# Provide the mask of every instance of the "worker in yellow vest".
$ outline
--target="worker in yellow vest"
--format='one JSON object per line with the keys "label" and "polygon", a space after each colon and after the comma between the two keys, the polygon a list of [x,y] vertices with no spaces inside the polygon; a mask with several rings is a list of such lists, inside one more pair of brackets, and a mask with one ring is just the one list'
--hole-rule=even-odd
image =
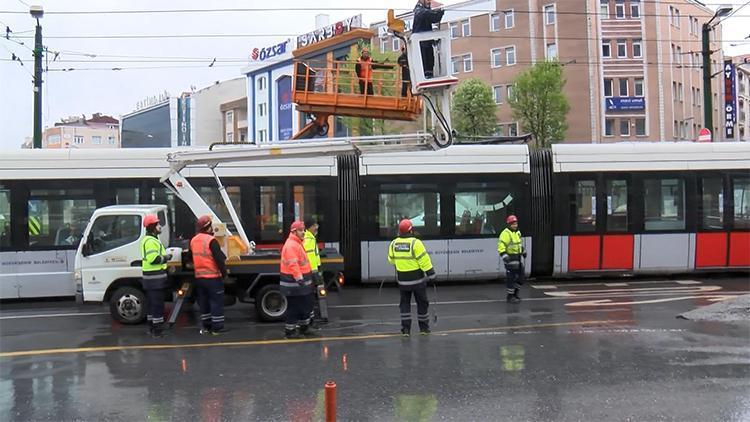
{"label": "worker in yellow vest", "polygon": [[526,258],[526,252],[522,244],[522,237],[521,233],[518,229],[518,218],[514,215],[509,215],[506,219],[507,227],[501,233],[498,240],[498,251],[506,269],[506,301],[509,303],[520,303],[519,290],[524,280],[524,266],[521,258]]}
{"label": "worker in yellow vest", "polygon": [[417,319],[421,334],[426,335],[430,333],[428,308],[429,304],[426,291],[427,281],[436,281],[436,275],[429,256],[422,242],[414,236],[412,222],[408,219],[403,219],[399,224],[399,236],[390,243],[388,253],[388,262],[395,266],[400,293],[401,332],[404,337],[410,336],[411,320],[411,296],[413,292],[417,306]]}
{"label": "worker in yellow vest", "polygon": [[[313,281],[316,287],[312,295],[313,299],[313,303],[317,305],[320,316],[319,321],[323,323],[328,321],[326,290],[325,290],[323,277],[320,268],[321,262],[317,239],[319,225],[317,221],[313,219],[304,220],[306,229],[304,234],[303,245],[311,267]],[[313,308],[311,315],[313,327],[316,327],[315,310]]]}
{"label": "worker in yellow vest", "polygon": [[164,302],[165,290],[168,286],[167,263],[172,257],[167,251],[157,236],[161,233],[161,227],[159,219],[155,214],[149,214],[144,217],[143,224],[146,229],[146,234],[141,241],[142,264],[142,285],[147,297],[147,318],[149,325],[149,331],[154,338],[163,337],[164,311]]}

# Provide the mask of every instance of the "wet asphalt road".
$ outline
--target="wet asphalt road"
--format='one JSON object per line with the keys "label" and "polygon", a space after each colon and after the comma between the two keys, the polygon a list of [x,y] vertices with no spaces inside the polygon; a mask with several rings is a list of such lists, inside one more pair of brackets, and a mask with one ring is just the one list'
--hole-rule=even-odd
{"label": "wet asphalt road", "polygon": [[750,322],[695,322],[675,318],[680,313],[749,291],[748,277],[703,278],[694,276],[665,281],[619,280],[608,283],[544,283],[525,290],[521,305],[508,305],[499,299],[505,289],[499,284],[438,287],[437,323],[429,337],[400,338],[396,287],[350,289],[330,297],[332,321],[313,340],[282,341],[282,324],[255,324],[252,306],[242,304],[227,308],[229,333],[218,337],[199,336],[194,313],[184,313],[168,336],[157,341],[145,336],[145,326],[125,326],[112,322],[103,306],[59,302],[2,304],[0,312],[0,420],[101,421],[163,420],[244,421],[324,420],[323,386],[328,379],[337,382],[338,419],[369,421],[411,420],[656,421],[750,421]]}

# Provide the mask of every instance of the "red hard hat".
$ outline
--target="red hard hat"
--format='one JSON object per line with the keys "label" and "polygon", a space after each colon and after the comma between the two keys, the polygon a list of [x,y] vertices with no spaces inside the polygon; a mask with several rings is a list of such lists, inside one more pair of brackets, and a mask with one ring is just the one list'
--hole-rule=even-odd
{"label": "red hard hat", "polygon": [[160,223],[159,222],[159,218],[154,214],[149,214],[144,217],[143,223],[144,227],[148,227],[154,224]]}
{"label": "red hard hat", "polygon": [[291,224],[290,231],[300,230],[304,230],[305,228],[304,222],[300,221],[295,221]]}
{"label": "red hard hat", "polygon": [[203,230],[211,225],[212,221],[210,215],[204,215],[200,217],[199,217],[196,223],[196,228],[199,230]]}
{"label": "red hard hat", "polygon": [[400,234],[404,234],[408,233],[412,230],[413,226],[411,221],[408,219],[405,219],[401,220],[398,227],[399,227],[399,232]]}
{"label": "red hard hat", "polygon": [[518,222],[518,220],[516,216],[514,215],[509,215],[506,219],[506,224],[510,224]]}

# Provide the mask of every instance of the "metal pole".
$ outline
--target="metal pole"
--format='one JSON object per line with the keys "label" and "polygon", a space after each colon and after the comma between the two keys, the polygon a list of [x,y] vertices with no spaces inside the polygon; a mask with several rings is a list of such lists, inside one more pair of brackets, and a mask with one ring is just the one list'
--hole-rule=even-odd
{"label": "metal pole", "polygon": [[33,148],[42,148],[42,55],[43,51],[42,38],[42,28],[39,22],[39,19],[37,19],[34,54],[35,59],[34,72],[34,100],[33,133]]}
{"label": "metal pole", "polygon": [[703,64],[702,68],[703,72],[704,100],[704,122],[703,127],[709,129],[712,134],[712,142],[718,134],[714,134],[713,119],[712,90],[711,81],[711,63],[710,38],[709,40],[711,28],[707,22],[702,25],[702,54]]}

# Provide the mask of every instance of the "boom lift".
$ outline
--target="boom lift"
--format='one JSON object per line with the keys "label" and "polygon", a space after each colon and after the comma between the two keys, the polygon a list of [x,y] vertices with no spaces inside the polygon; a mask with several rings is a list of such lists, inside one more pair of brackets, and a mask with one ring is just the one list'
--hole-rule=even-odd
{"label": "boom lift", "polygon": [[[328,117],[332,115],[403,120],[416,120],[422,112],[422,98],[426,101],[433,120],[433,127],[439,127],[438,133],[421,133],[378,136],[359,136],[289,141],[277,144],[215,143],[206,150],[188,150],[168,154],[169,172],[159,180],[189,207],[196,218],[207,214],[211,216],[216,237],[228,258],[227,262],[231,274],[254,278],[241,286],[242,294],[254,300],[260,319],[271,320],[281,318],[284,309],[280,305],[269,311],[266,307],[275,302],[269,298],[275,293],[278,302],[278,287],[261,281],[263,277],[278,276],[278,257],[255,251],[255,244],[249,238],[222,182],[215,169],[223,164],[281,158],[295,158],[434,150],[446,147],[452,143],[454,134],[450,125],[449,104],[449,90],[458,80],[449,74],[450,40],[448,30],[412,35],[404,34],[402,21],[394,18],[391,9],[388,13],[388,24],[392,31],[406,42],[411,81],[411,93],[400,97],[400,72],[392,79],[395,83],[390,92],[383,87],[383,79],[372,84],[379,83],[372,95],[355,92],[353,76],[347,82],[343,66],[334,65],[334,69],[316,70],[306,62],[298,61],[295,66],[294,100],[300,110],[314,115],[314,119],[295,136],[296,140],[328,134]],[[114,318],[127,323],[139,322],[138,312],[133,312],[136,273],[141,269],[132,264],[141,260],[136,247],[126,256],[117,256],[115,260],[92,252],[92,245],[96,240],[91,228],[97,218],[108,213],[134,213],[140,215],[149,211],[135,207],[131,210],[97,210],[86,229],[87,242],[82,242],[76,258],[77,283],[81,284],[81,300],[109,300]],[[236,234],[220,218],[180,171],[192,166],[207,166],[212,173]],[[420,41],[435,44],[436,59],[435,78],[425,78],[419,46]],[[95,271],[85,268],[92,255],[97,255],[97,260],[108,264],[130,262],[129,268],[102,268]],[[174,323],[184,299],[188,294],[191,283],[183,283],[169,321]],[[185,260],[171,264],[173,276],[190,278]],[[337,271],[344,268],[341,257],[323,258],[323,265]],[[325,307],[325,290],[319,289],[321,316],[327,318]],[[95,292],[86,295],[86,283],[96,285]],[[320,85],[317,77],[322,75],[323,79]],[[342,89],[348,84],[350,90]]]}

